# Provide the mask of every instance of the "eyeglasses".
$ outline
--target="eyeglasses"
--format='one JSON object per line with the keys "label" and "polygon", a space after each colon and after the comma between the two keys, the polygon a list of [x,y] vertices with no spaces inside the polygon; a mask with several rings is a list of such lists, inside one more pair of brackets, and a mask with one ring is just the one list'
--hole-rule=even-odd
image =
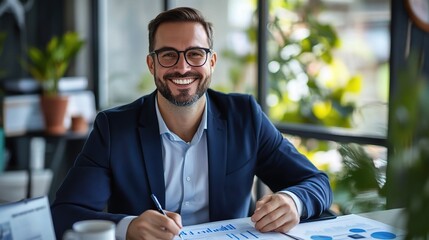
{"label": "eyeglasses", "polygon": [[187,63],[191,66],[195,67],[199,67],[205,64],[208,58],[208,54],[212,52],[212,50],[208,48],[194,47],[183,51],[179,51],[173,48],[162,48],[154,51],[149,54],[151,55],[155,54],[157,56],[158,62],[162,67],[167,68],[174,66],[178,63],[180,57],[180,53],[184,53],[184,58]]}

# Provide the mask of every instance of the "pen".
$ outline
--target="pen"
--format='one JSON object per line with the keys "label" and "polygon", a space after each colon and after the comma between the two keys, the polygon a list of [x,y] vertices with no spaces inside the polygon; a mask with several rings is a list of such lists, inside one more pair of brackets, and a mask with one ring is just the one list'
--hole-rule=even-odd
{"label": "pen", "polygon": [[[151,197],[158,211],[165,216],[167,216],[165,212],[161,206],[157,198],[154,194],[151,194]],[[184,240],[183,239],[182,235],[181,237],[181,232],[179,235],[180,239]]]}
{"label": "pen", "polygon": [[167,216],[165,212],[162,208],[157,198],[154,194],[151,194],[151,197],[158,211],[162,214],[166,216]]}

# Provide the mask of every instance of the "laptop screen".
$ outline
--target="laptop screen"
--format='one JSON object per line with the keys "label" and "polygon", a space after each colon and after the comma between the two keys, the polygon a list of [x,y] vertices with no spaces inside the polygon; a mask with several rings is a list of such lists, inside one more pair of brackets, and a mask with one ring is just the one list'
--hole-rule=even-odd
{"label": "laptop screen", "polygon": [[25,199],[17,202],[13,202],[0,205],[0,239],[26,239],[49,240],[55,240],[55,236],[50,208],[48,200],[46,196],[37,198]]}

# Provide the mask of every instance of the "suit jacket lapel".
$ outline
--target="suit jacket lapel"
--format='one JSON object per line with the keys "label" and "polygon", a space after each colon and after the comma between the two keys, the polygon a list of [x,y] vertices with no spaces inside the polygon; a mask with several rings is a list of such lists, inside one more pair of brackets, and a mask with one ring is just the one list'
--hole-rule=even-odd
{"label": "suit jacket lapel", "polygon": [[[208,151],[209,181],[209,204],[210,220],[219,219],[219,209],[225,205],[224,200],[224,191],[227,154],[226,156],[227,146],[226,121],[220,117],[220,113],[216,106],[210,102],[210,99],[207,93],[208,121],[207,137]],[[149,110],[141,113],[140,120],[139,132],[143,154],[146,174],[150,187],[152,193],[156,195],[163,207],[165,207],[165,183],[163,173],[163,168],[161,142],[161,138],[159,134],[159,128],[155,108],[155,92],[145,99],[143,108]]]}
{"label": "suit jacket lapel", "polygon": [[215,105],[211,103],[207,93],[208,121],[207,137],[208,151],[209,184],[209,204],[210,220],[214,220],[219,219],[219,211],[224,205],[224,192],[226,165],[227,156],[226,153],[227,147],[226,121],[222,119],[218,110]]}
{"label": "suit jacket lapel", "polygon": [[149,109],[146,111],[142,111],[140,117],[139,135],[141,142],[141,147],[144,159],[143,158],[147,179],[150,186],[151,193],[155,194],[163,207],[165,209],[165,190],[164,175],[159,173],[163,173],[163,165],[161,143],[161,137],[159,133],[159,129],[155,107],[155,92],[145,98],[142,109]]}

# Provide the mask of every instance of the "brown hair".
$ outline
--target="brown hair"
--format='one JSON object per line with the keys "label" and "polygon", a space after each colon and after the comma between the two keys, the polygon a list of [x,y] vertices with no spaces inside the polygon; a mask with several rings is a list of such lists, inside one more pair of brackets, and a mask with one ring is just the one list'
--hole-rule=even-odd
{"label": "brown hair", "polygon": [[149,52],[153,52],[154,48],[155,35],[158,28],[162,23],[171,22],[196,22],[201,24],[204,28],[206,32],[208,40],[209,48],[213,48],[213,31],[212,24],[204,19],[204,16],[197,10],[192,8],[186,7],[180,7],[176,8],[162,12],[148,24],[149,38]]}

